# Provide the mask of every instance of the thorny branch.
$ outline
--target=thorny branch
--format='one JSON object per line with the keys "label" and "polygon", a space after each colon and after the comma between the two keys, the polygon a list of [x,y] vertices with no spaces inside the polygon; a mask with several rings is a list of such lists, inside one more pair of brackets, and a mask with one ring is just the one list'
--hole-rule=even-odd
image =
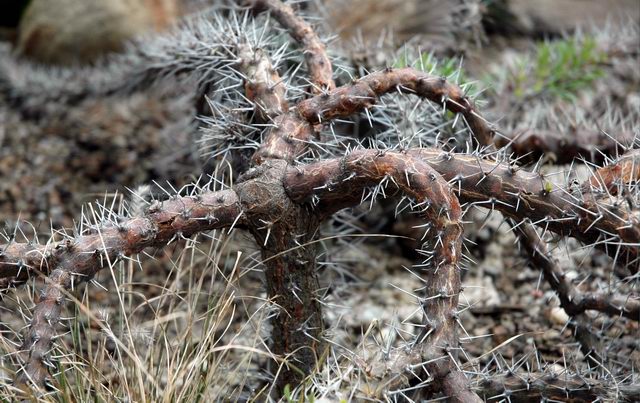
{"label": "thorny branch", "polygon": [[[28,357],[17,379],[18,385],[30,381],[35,385],[44,385],[50,367],[49,354],[55,334],[55,327],[60,317],[61,306],[65,299],[64,292],[83,282],[91,280],[98,271],[113,264],[123,258],[140,252],[146,247],[163,246],[177,239],[189,237],[196,233],[245,223],[238,197],[232,190],[205,193],[196,197],[183,197],[152,204],[147,210],[145,216],[126,219],[110,225],[92,228],[87,234],[53,244],[32,246],[29,254],[24,256],[19,269],[36,268],[46,264],[50,267],[57,267],[47,276],[47,283],[36,306],[30,326],[22,347]],[[22,245],[13,243],[3,247],[3,253],[13,253],[27,249]]]}
{"label": "thorny branch", "polygon": [[[425,234],[426,244],[421,248],[427,256],[425,261],[415,267],[424,284],[423,295],[420,301],[423,309],[422,333],[408,355],[414,358],[409,362],[401,362],[401,366],[411,364],[424,368],[426,372],[453,402],[464,402],[479,401],[478,397],[467,387],[465,377],[456,368],[455,348],[458,344],[456,327],[457,309],[460,290],[460,262],[462,237],[461,208],[449,185],[439,174],[418,158],[401,153],[358,150],[341,159],[328,160],[300,167],[289,168],[284,181],[289,197],[296,202],[313,202],[325,216],[360,202],[360,195],[369,187],[385,182],[394,185],[413,201],[414,205],[426,218],[429,225]],[[398,372],[391,371],[382,377],[400,380],[405,370],[400,367]],[[376,391],[384,394],[394,382],[382,381],[386,389]],[[378,366],[383,367],[389,363],[379,362]]]}
{"label": "thorny branch", "polygon": [[580,293],[572,284],[548,250],[544,241],[529,223],[515,225],[516,231],[524,240],[523,244],[536,267],[542,270],[545,278],[558,295],[562,307],[569,315],[574,316],[581,314],[588,310],[594,310],[606,313],[612,316],[624,316],[636,321],[640,320],[640,300],[631,297],[605,293]]}
{"label": "thorny branch", "polygon": [[[535,224],[560,235],[574,237],[585,244],[594,245],[616,259],[616,263],[636,273],[640,264],[638,245],[640,245],[640,218],[637,214],[637,207],[620,198],[613,197],[606,199],[586,196],[580,189],[585,189],[586,183],[577,189],[558,187],[551,179],[538,173],[530,172],[513,165],[508,161],[496,161],[484,160],[474,156],[448,153],[431,149],[418,149],[409,152],[418,154],[458,190],[462,201],[497,210],[510,217],[519,221],[527,217]],[[629,157],[630,164],[637,166],[638,153],[634,153],[634,158]]]}
{"label": "thorny branch", "polygon": [[41,293],[40,298],[33,313],[29,329],[23,341],[21,352],[25,355],[24,364],[20,369],[16,378],[16,385],[25,386],[30,382],[35,385],[46,385],[49,370],[56,367],[50,360],[52,341],[56,334],[56,326],[60,319],[62,306],[65,301],[64,292],[73,288],[73,277],[72,268],[57,268],[46,279],[47,283]]}
{"label": "thorny branch", "polygon": [[246,78],[245,87],[245,93],[247,97],[255,106],[256,111],[263,122],[266,122],[288,111],[289,107],[286,97],[286,88],[278,73],[272,65],[267,55],[260,49],[254,49],[246,44],[240,44],[237,51],[240,61],[240,70]]}
{"label": "thorny branch", "polygon": [[[583,198],[582,193],[575,194],[551,184],[550,180],[540,174],[529,172],[509,164],[462,154],[449,153],[434,149],[423,148],[408,150],[407,154],[418,156],[439,174],[443,176],[459,194],[462,201],[495,209],[519,221],[528,217],[532,223],[564,236],[572,236],[586,244],[594,244],[615,256],[621,250],[626,251],[632,259],[620,262],[637,271],[638,262],[636,245],[640,244],[640,222],[634,210],[626,203],[607,203],[603,200]],[[55,262],[55,253],[50,257],[52,246],[47,246],[13,242],[0,247],[0,278],[28,275],[24,269],[36,269],[46,274]],[[596,178],[611,175],[616,171],[625,172],[632,167],[638,167],[638,152],[633,152],[623,158],[610,169],[606,167],[601,169],[598,174],[587,181],[597,183]],[[609,250],[617,241],[596,242],[604,236],[620,238],[618,249]],[[606,177],[608,184],[615,183],[613,175]],[[352,195],[354,201],[362,195]],[[611,196],[617,196],[616,190]]]}
{"label": "thorny branch", "polygon": [[488,401],[505,401],[515,403],[525,402],[554,401],[588,402],[601,401],[605,397],[607,401],[626,402],[634,402],[640,391],[640,386],[620,386],[617,391],[601,381],[567,373],[525,373],[521,374],[508,372],[504,374],[494,374],[479,381],[478,385],[474,385],[474,389],[478,390],[479,395]]}
{"label": "thorny branch", "polygon": [[300,102],[291,112],[274,121],[274,127],[267,135],[261,147],[253,157],[257,163],[267,158],[274,158],[292,161],[303,153],[313,136],[313,125],[325,123],[337,118],[350,116],[374,105],[380,96],[395,91],[415,95],[443,105],[452,112],[459,113],[464,117],[479,143],[484,146],[492,145],[493,130],[477,111],[471,100],[467,98],[459,87],[440,77],[436,77],[407,66],[407,68],[391,69],[370,74],[357,80],[350,85],[343,86],[329,93],[316,96]]}
{"label": "thorny branch", "polygon": [[[561,195],[554,204],[553,197],[537,174],[509,171],[513,169],[490,161],[480,161],[472,157],[447,154],[437,150],[411,150],[404,154],[369,152],[369,157],[386,163],[387,170],[398,170],[393,182],[403,184],[406,179],[411,183],[411,177],[417,172],[428,172],[431,168],[435,169],[433,175],[443,174],[449,181],[457,177],[461,183],[458,189],[463,200],[487,200],[491,197],[496,197],[496,209],[514,215],[520,219],[528,216],[535,219],[536,206],[555,206],[567,202]],[[1,268],[10,273],[24,275],[21,269],[29,268],[47,272],[46,268],[66,261],[75,262],[78,258],[70,249],[80,256],[91,256],[73,272],[84,275],[101,266],[102,255],[96,252],[98,239],[107,239],[104,245],[117,245],[106,249],[114,261],[120,256],[139,251],[146,246],[159,245],[181,232],[186,236],[200,230],[206,230],[222,226],[221,221],[212,225],[199,220],[211,216],[211,210],[186,207],[194,203],[192,198],[170,200],[169,215],[151,215],[152,223],[155,216],[171,221],[171,231],[159,231],[155,237],[140,235],[127,235],[130,246],[120,240],[123,234],[135,234],[138,227],[127,222],[121,223],[118,227],[103,229],[100,233],[62,244],[43,246],[13,243],[3,248]],[[289,198],[299,202],[307,201],[314,195],[319,198],[317,210],[324,218],[337,210],[359,203],[361,192],[353,192],[353,183],[359,175],[357,170],[369,169],[373,172],[359,172],[366,179],[360,186],[372,186],[374,181],[380,181],[389,173],[384,170],[377,172],[356,158],[364,152],[354,152],[351,164],[341,160],[326,161],[307,166],[288,168],[284,181]],[[579,299],[574,296],[566,298],[567,303],[565,307],[568,313],[574,315],[588,309],[597,309],[610,314],[627,316],[633,319],[638,317],[638,303],[634,300],[624,301],[621,297],[593,294]],[[630,155],[622,158],[610,169],[604,168],[588,181],[593,182],[597,176],[606,189],[614,189],[611,185],[614,180],[613,172],[628,178],[637,166]],[[36,380],[41,376],[44,363],[38,350],[30,356],[42,365],[34,364],[33,360],[28,361],[28,367],[34,372],[31,378]],[[222,211],[223,223],[228,226],[235,221],[239,213],[234,196],[230,211]],[[594,226],[594,220],[587,224],[596,229],[615,228],[617,224],[602,219]],[[420,169],[400,168],[410,160],[420,161],[421,157],[428,165],[420,163]],[[545,224],[552,230],[559,229],[560,233],[567,234],[569,221],[557,227],[547,220]],[[528,195],[523,199],[529,208],[520,210],[517,206],[519,193]],[[429,197],[434,206],[442,206],[443,200]],[[142,224],[142,228],[160,228],[163,224]],[[583,237],[588,235],[588,231],[581,231],[578,225],[574,230]],[[520,193],[503,189],[509,186],[520,189]],[[505,194],[515,198],[511,203],[504,201]],[[205,193],[201,197],[205,200],[211,200],[213,196]],[[34,331],[40,334],[43,327],[37,326]],[[190,215],[194,223],[183,221]],[[213,207],[213,217],[220,216]],[[563,283],[556,283],[562,293]],[[339,180],[354,174],[350,180]],[[483,177],[487,187],[479,183]],[[500,184],[500,188],[495,189],[494,183]],[[134,244],[138,239],[144,243]],[[410,186],[403,191],[412,191]],[[301,176],[308,182],[301,182]],[[55,317],[50,311],[48,317]],[[354,171],[341,171],[350,168]],[[589,220],[588,214],[583,220]]]}
{"label": "thorny branch", "polygon": [[114,262],[123,257],[133,255],[148,247],[163,246],[172,241],[184,237],[188,237],[201,232],[243,223],[244,219],[237,195],[232,189],[215,192],[206,192],[197,196],[177,197],[164,201],[154,201],[148,208],[145,215],[126,218],[119,217],[116,222],[103,224],[98,227],[88,229],[87,233],[58,242],[52,242],[45,244],[27,244],[11,242],[0,247],[0,276],[7,278],[14,277],[18,280],[29,275],[29,271],[33,270],[47,274],[51,268],[62,266],[72,268],[77,278],[76,284],[90,279],[108,261]]}
{"label": "thorny branch", "polygon": [[278,0],[245,0],[245,2],[254,8],[259,11],[268,10],[274,17],[304,49],[304,54],[310,77],[310,82],[312,86],[312,93],[317,94],[321,94],[328,90],[333,90],[335,87],[332,64],[326,53],[325,46],[311,26],[301,18],[295,14],[294,10],[288,5]]}
{"label": "thorny branch", "polygon": [[495,137],[495,145],[500,148],[507,147],[517,156],[526,156],[527,160],[538,160],[542,155],[549,156],[556,164],[565,164],[583,158],[592,162],[603,162],[605,157],[615,155],[632,146],[637,139],[631,132],[612,133],[610,134],[594,130],[580,130],[573,128],[566,131],[536,130],[514,131],[500,134]]}
{"label": "thorny branch", "polygon": [[597,336],[591,330],[589,324],[589,318],[584,311],[589,309],[598,310],[613,315],[627,315],[632,319],[638,320],[638,303],[628,297],[614,296],[610,297],[616,302],[606,300],[608,295],[600,294],[592,294],[580,295],[560,267],[558,263],[551,255],[535,230],[530,224],[525,223],[517,226],[511,221],[515,228],[516,233],[520,236],[523,245],[535,266],[541,270],[545,279],[557,294],[562,308],[571,318],[567,325],[574,331],[574,336],[580,345],[580,349],[587,360],[596,365],[604,361],[599,354],[600,348]]}
{"label": "thorny branch", "polygon": [[603,194],[607,196],[625,196],[625,189],[628,189],[630,185],[637,185],[638,180],[640,180],[640,149],[631,149],[612,163],[602,167],[598,168],[582,186],[582,191],[585,193]]}

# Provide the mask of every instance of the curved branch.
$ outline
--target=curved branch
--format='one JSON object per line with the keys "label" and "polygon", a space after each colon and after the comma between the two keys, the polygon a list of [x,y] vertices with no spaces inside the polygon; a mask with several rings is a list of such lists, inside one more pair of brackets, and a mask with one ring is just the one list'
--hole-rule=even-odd
{"label": "curved branch", "polygon": [[312,86],[312,93],[317,94],[322,94],[326,91],[331,91],[336,87],[333,78],[332,64],[326,53],[326,48],[311,26],[301,18],[297,16],[291,7],[278,0],[248,0],[247,2],[258,11],[268,10],[275,19],[288,31],[292,38],[298,42],[304,49],[304,54]]}
{"label": "curved branch", "polygon": [[[231,226],[238,221],[243,222],[243,214],[238,196],[232,189],[215,192],[208,192],[196,197],[178,197],[151,205],[143,217],[133,217],[125,220],[118,224],[95,229],[94,233],[53,245],[34,249],[41,258],[32,262],[32,269],[41,271],[55,264],[57,268],[46,278],[47,283],[36,306],[30,327],[23,343],[23,349],[27,356],[25,363],[17,375],[16,383],[20,385],[30,382],[37,386],[44,386],[51,364],[48,357],[55,334],[55,328],[60,318],[61,306],[64,301],[64,293],[80,283],[89,280],[101,269],[112,264],[123,257],[138,253],[147,247],[164,245],[176,238],[186,237],[199,232]],[[5,259],[17,250],[23,249],[18,243],[4,248]]]}
{"label": "curved branch", "polygon": [[313,135],[312,125],[330,121],[337,118],[350,116],[374,105],[380,96],[397,91],[408,94],[413,94],[439,104],[443,104],[449,111],[462,114],[480,145],[487,146],[492,144],[494,131],[477,111],[473,103],[460,88],[441,77],[435,77],[416,69],[408,67],[396,69],[389,68],[366,76],[324,95],[319,95],[300,102],[295,110],[274,122],[275,126],[267,135],[260,148],[253,157],[255,162],[259,163],[269,158],[282,159],[290,162],[303,153]]}
{"label": "curved branch", "polygon": [[543,272],[545,278],[552,288],[558,295],[562,307],[570,316],[577,316],[588,310],[597,310],[613,316],[624,316],[640,322],[640,300],[634,299],[630,296],[625,297],[613,294],[599,293],[580,294],[559,266],[557,261],[550,254],[544,242],[533,228],[525,223],[516,227],[516,231],[526,241],[522,243],[536,266]]}
{"label": "curved branch", "polygon": [[[562,235],[571,236],[586,244],[595,244],[602,249],[617,247],[607,252],[615,256],[620,249],[628,253],[630,267],[637,271],[638,246],[640,242],[640,222],[627,203],[608,204],[593,198],[571,193],[565,189],[556,187],[542,175],[516,169],[509,165],[468,155],[453,154],[434,149],[410,149],[409,154],[422,159],[457,189],[463,201],[491,207],[516,220],[528,218],[534,223]],[[22,273],[27,269],[35,269],[47,273],[56,262],[56,257],[66,251],[63,243],[48,246],[23,243],[11,243],[7,245],[0,245],[0,278],[12,277]],[[179,198],[169,202],[173,207],[194,205],[196,198]],[[209,199],[214,197],[212,193],[205,193],[201,197]],[[231,222],[240,211],[233,210]],[[335,159],[320,164],[335,164]],[[605,242],[602,238],[619,238]],[[317,191],[303,196],[308,199]],[[300,192],[300,196],[290,195],[293,199],[302,197]],[[210,208],[212,212],[217,208],[214,204]],[[113,227],[110,232],[118,232]],[[324,185],[318,181],[318,186]]]}
{"label": "curved branch", "polygon": [[508,147],[517,156],[527,156],[527,161],[534,161],[546,154],[550,154],[553,161],[558,164],[571,163],[574,159],[584,158],[588,161],[600,163],[604,161],[605,156],[614,156],[633,143],[635,138],[631,132],[614,133],[610,136],[598,130],[578,130],[574,128],[566,132],[546,130],[537,130],[515,131],[508,133],[501,133],[495,137],[495,143],[499,148]]}
{"label": "curved branch", "polygon": [[196,233],[231,226],[235,223],[240,224],[244,222],[243,213],[237,194],[232,189],[214,192],[206,192],[198,196],[177,197],[161,202],[156,201],[148,208],[145,215],[123,219],[117,224],[109,224],[103,227],[94,229],[89,233],[64,241],[42,245],[13,242],[7,245],[0,245],[0,277],[20,280],[34,272],[48,273],[52,268],[57,266],[72,267],[77,278],[75,283],[89,279],[102,267],[106,257],[112,262],[122,257],[137,253],[148,247],[164,245],[178,237],[187,237]]}
{"label": "curved branch", "polygon": [[627,267],[633,272],[637,272],[640,265],[639,251],[640,241],[640,219],[636,211],[638,207],[616,199],[610,201],[596,198],[591,195],[553,185],[551,180],[542,175],[518,169],[510,165],[469,155],[454,154],[432,149],[418,149],[408,151],[413,155],[420,156],[458,190],[462,201],[476,204],[498,210],[507,216],[519,220],[529,218],[533,223],[563,236],[571,236],[588,245],[595,245],[617,259],[616,263]]}
{"label": "curved branch", "polygon": [[461,254],[462,226],[461,221],[461,209],[457,199],[441,176],[420,159],[405,153],[358,150],[341,159],[334,159],[298,167],[289,168],[284,179],[284,186],[290,198],[298,203],[313,202],[320,214],[325,217],[343,208],[361,203],[361,193],[369,187],[393,184],[414,201],[429,223],[426,236],[427,244],[423,252],[428,256],[425,262],[416,268],[424,283],[424,296],[421,300],[424,315],[422,333],[411,350],[371,365],[387,368],[391,366],[396,369],[384,372],[380,394],[399,386],[412,376],[410,367],[424,368],[433,379],[436,387],[445,393],[455,402],[481,401],[468,387],[464,375],[456,369],[455,353],[458,343],[456,327],[457,308],[460,289],[460,271],[458,265]]}

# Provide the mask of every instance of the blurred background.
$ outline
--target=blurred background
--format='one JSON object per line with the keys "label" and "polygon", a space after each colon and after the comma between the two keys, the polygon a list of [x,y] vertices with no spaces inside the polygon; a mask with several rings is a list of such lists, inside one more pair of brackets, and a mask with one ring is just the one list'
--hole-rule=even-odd
{"label": "blurred background", "polygon": [[[418,36],[426,50],[457,52],[468,50],[469,46],[491,43],[487,39],[494,36],[546,38],[555,37],[585,26],[603,26],[608,21],[624,18],[640,22],[640,0],[363,0],[320,0],[305,6],[320,8],[334,32],[338,32],[342,40],[378,41],[382,35],[393,38],[392,42],[397,45]],[[2,0],[0,17],[0,37],[15,44],[16,53],[40,62],[63,65],[92,62],[102,55],[122,49],[125,42],[145,32],[164,30],[184,15],[221,0]]]}

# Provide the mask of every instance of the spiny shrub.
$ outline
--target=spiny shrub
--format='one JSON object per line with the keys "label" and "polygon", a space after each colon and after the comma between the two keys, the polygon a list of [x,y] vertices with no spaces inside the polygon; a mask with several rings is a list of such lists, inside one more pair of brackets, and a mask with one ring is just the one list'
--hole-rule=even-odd
{"label": "spiny shrub", "polygon": [[[55,93],[63,107],[72,107],[77,100],[136,90],[164,82],[185,82],[196,100],[210,107],[200,143],[212,160],[213,169],[181,189],[163,186],[156,193],[143,186],[126,198],[114,197],[88,207],[74,228],[56,230],[45,240],[22,223],[8,229],[0,246],[0,285],[6,295],[3,307],[29,322],[22,332],[9,328],[2,337],[3,359],[12,365],[1,386],[7,399],[75,400],[99,395],[101,399],[211,400],[240,399],[417,401],[425,398],[454,401],[633,400],[639,388],[633,364],[623,359],[640,314],[637,284],[640,261],[640,154],[636,143],[616,144],[600,165],[575,161],[571,169],[554,171],[520,165],[518,155],[496,145],[493,137],[501,132],[483,118],[474,100],[456,82],[412,66],[392,67],[357,76],[340,57],[329,57],[323,38],[288,5],[276,0],[254,0],[206,14],[174,34],[131,49],[129,53],[74,80],[77,71],[61,69],[53,74],[70,82],[52,82],[8,68],[20,81],[0,80],[5,98],[15,107],[44,107],[43,99]],[[463,271],[474,271],[476,246],[464,239],[465,220],[477,222],[480,233],[494,212],[504,222],[559,306],[557,315],[579,347],[565,362],[549,363],[536,348],[521,357],[505,358],[496,351],[523,335],[518,333],[479,353],[469,351],[470,342],[478,337],[466,323],[472,306],[463,291]],[[326,323],[337,309],[320,267],[340,266],[331,249],[367,222],[364,216],[382,199],[396,217],[411,217],[416,260],[403,267],[415,282],[401,292],[415,304],[403,322],[371,323],[357,348],[344,347],[335,337],[339,329]],[[137,267],[149,272],[164,253],[173,257],[172,273],[161,284],[135,289],[131,275]],[[107,307],[91,309],[94,299],[83,283],[100,288],[101,270],[109,274],[111,287],[102,296],[116,293],[120,313],[112,326]],[[575,263],[570,251],[583,245],[599,260],[605,281],[591,279],[590,267],[577,265],[583,273],[568,275]],[[238,280],[258,274],[263,274],[265,294],[237,295]],[[104,333],[97,345],[82,342],[84,332],[93,325]],[[23,299],[15,288],[34,280],[39,291]],[[132,324],[130,311],[145,310],[148,324]],[[246,235],[229,246],[232,230]],[[403,237],[386,225],[386,238]],[[101,366],[113,366],[114,377],[107,376]],[[67,302],[73,302],[70,320],[64,313]],[[243,311],[245,322],[237,322],[236,308]],[[196,344],[187,342],[194,333],[201,333]],[[70,337],[58,331],[66,323]],[[254,311],[249,301],[262,306]]]}
{"label": "spiny shrub", "polygon": [[536,47],[535,55],[531,58],[524,58],[518,62],[514,70],[510,75],[515,96],[521,98],[532,98],[544,95],[551,97],[570,98],[575,96],[576,92],[587,87],[604,74],[601,65],[607,62],[607,55],[598,49],[595,39],[590,37],[577,38],[573,37],[562,41],[543,42]]}

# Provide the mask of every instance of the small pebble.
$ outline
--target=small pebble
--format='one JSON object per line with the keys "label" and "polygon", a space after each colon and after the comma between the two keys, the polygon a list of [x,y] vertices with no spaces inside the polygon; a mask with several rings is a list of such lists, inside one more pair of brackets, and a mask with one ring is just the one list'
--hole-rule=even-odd
{"label": "small pebble", "polygon": [[550,318],[553,323],[564,326],[569,320],[569,315],[562,308],[558,307],[555,307],[551,309],[550,314]]}

